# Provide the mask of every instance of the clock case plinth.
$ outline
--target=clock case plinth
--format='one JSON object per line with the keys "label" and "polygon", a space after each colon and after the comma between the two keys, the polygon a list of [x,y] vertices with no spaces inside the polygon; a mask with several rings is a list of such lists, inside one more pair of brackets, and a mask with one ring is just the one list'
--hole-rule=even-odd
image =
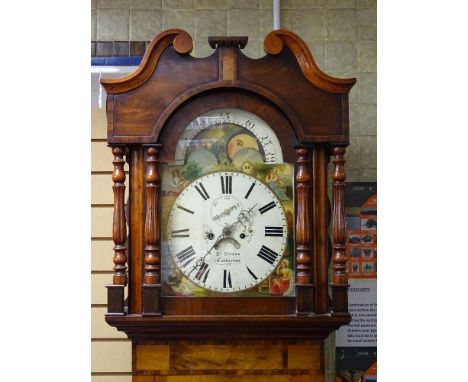
{"label": "clock case plinth", "polygon": [[[113,189],[114,195],[113,237],[115,245],[113,284],[108,286],[108,311],[106,321],[135,340],[204,339],[325,339],[331,331],[350,321],[347,304],[347,261],[345,251],[345,224],[343,190],[345,177],[343,156],[349,143],[348,120],[348,95],[356,79],[339,79],[328,76],[319,69],[305,43],[293,33],[282,30],[272,31],[264,41],[266,56],[260,59],[250,59],[240,51],[247,43],[247,37],[209,37],[209,43],[216,51],[206,58],[195,58],[190,55],[193,45],[191,37],[184,30],[172,29],[161,33],[151,42],[139,67],[134,73],[122,78],[100,80],[107,93],[108,142],[114,155]],[[160,165],[173,161],[176,144],[184,129],[194,118],[213,109],[237,108],[256,114],[271,127],[281,143],[284,161],[295,163],[295,221],[296,297],[250,298],[219,297],[207,298],[161,296],[160,257],[160,217],[159,213]],[[328,165],[333,156],[333,202],[327,198]],[[125,203],[125,177],[128,176],[128,198]],[[329,263],[334,270],[331,283],[328,276]],[[327,231],[331,223],[333,236],[331,243]],[[123,301],[125,288],[128,295],[125,306]],[[123,171],[126,162],[130,171]]]}

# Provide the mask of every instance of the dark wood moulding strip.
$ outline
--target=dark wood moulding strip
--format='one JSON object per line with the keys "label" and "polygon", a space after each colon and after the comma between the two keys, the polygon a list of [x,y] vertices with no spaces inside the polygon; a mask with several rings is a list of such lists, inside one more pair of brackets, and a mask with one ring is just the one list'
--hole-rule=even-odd
{"label": "dark wood moulding strip", "polygon": [[91,342],[129,342],[131,341],[127,338],[93,338],[92,337]]}
{"label": "dark wood moulding strip", "polygon": [[232,340],[255,339],[289,339],[293,340],[306,339],[324,339],[334,330],[349,323],[351,318],[349,314],[330,314],[312,315],[286,315],[250,316],[231,316],[213,315],[207,316],[191,315],[175,316],[171,315],[155,316],[128,315],[124,317],[118,316],[106,315],[106,322],[121,331],[125,332],[131,340],[170,340],[191,338],[193,340]]}
{"label": "dark wood moulding strip", "polygon": [[267,376],[273,375],[290,376],[296,375],[305,376],[321,375],[320,370],[302,369],[290,369],[286,367],[285,368],[275,369],[238,369],[234,370],[230,369],[226,370],[215,369],[175,370],[174,369],[168,370],[141,370],[137,369],[133,375],[142,376],[196,376],[219,375],[223,376],[227,374],[233,376],[252,376],[256,375]]}
{"label": "dark wood moulding strip", "polygon": [[[91,175],[112,175],[113,173],[113,171],[91,171]],[[126,175],[128,175],[128,171],[124,171]]]}
{"label": "dark wood moulding strip", "polygon": [[105,274],[110,275],[108,274],[113,274],[113,271],[109,270],[92,270],[91,273],[93,275],[101,274]]}

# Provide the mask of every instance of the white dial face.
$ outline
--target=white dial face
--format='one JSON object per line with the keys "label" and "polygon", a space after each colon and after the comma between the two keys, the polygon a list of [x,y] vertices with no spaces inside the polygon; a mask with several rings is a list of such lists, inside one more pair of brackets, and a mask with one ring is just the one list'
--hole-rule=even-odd
{"label": "white dial face", "polygon": [[287,234],[287,223],[283,207],[275,195],[265,184],[253,177],[242,173],[229,171],[211,173],[196,180],[187,186],[176,199],[171,209],[168,221],[168,242],[174,261],[183,274],[194,283],[204,288],[218,292],[236,292],[250,288],[260,283],[276,268],[285,250]]}
{"label": "white dial face", "polygon": [[[257,146],[251,140],[250,136],[257,142],[263,152],[264,157],[262,161],[266,163],[282,163],[283,160],[281,146],[275,134],[268,124],[256,115],[241,109],[229,108],[231,109],[218,109],[210,111],[194,119],[185,129],[177,145],[174,160],[174,164],[184,164],[186,160],[186,156],[187,150],[196,138],[199,133],[207,129],[228,124],[235,125],[243,128],[250,135],[240,134],[240,142],[247,148]],[[205,136],[201,141],[197,143],[197,147],[203,148],[207,140]],[[233,151],[237,152],[238,147],[233,142]]]}

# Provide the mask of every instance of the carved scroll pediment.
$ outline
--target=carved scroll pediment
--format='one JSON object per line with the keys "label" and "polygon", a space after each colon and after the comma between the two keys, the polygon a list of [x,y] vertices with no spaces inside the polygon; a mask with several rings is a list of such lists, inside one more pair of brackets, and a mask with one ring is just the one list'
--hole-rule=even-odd
{"label": "carved scroll pediment", "polygon": [[304,75],[311,83],[319,88],[332,93],[349,93],[356,80],[355,78],[343,79],[330,76],[320,70],[316,63],[310,50],[304,41],[298,36],[292,32],[285,30],[276,30],[269,33],[264,40],[264,49],[267,54],[276,55],[281,53],[285,47],[289,48],[294,55]]}
{"label": "carved scroll pediment", "polygon": [[139,67],[131,74],[122,78],[102,79],[101,83],[109,96],[107,100],[108,122],[108,138],[111,143],[156,143],[169,117],[180,107],[186,103],[214,92],[220,95],[232,92],[254,95],[263,102],[272,104],[286,116],[299,142],[323,142],[348,143],[348,132],[347,95],[355,82],[355,78],[345,79],[335,78],[326,74],[319,69],[308,47],[300,37],[286,30],[276,30],[267,35],[264,42],[265,56],[259,59],[249,58],[241,52],[248,42],[247,36],[214,36],[207,40],[216,51],[208,57],[197,58],[190,55],[193,48],[193,40],[188,33],[180,29],[169,29],[157,35],[149,45]]}

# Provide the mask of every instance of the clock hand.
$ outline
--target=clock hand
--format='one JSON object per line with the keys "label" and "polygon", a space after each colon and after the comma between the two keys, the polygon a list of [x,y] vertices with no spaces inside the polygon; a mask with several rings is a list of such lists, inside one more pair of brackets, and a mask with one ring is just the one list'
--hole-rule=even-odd
{"label": "clock hand", "polygon": [[252,211],[258,204],[259,203],[255,203],[248,211],[249,215],[249,217],[253,216],[253,212]]}
{"label": "clock hand", "polygon": [[[250,209],[246,210],[242,210],[239,214],[236,221],[229,225],[226,225],[223,229],[223,233],[227,236],[231,235],[233,230],[239,223],[242,224],[246,222],[246,221],[250,221],[250,216],[253,214],[252,211],[256,206],[259,203],[255,203]],[[217,244],[216,242],[215,245]]]}
{"label": "clock hand", "polygon": [[250,214],[251,212],[255,207],[258,203],[255,203],[248,211]]}
{"label": "clock hand", "polygon": [[[239,216],[238,217],[238,221],[235,223],[245,223],[241,220],[246,219],[246,221],[250,221],[250,219],[253,214],[252,210],[255,208],[258,203],[255,203],[251,208],[246,211],[244,210],[240,212]],[[246,215],[245,211],[246,212],[248,213]]]}
{"label": "clock hand", "polygon": [[205,259],[216,246],[224,239],[225,235],[221,234],[217,239],[211,248],[207,250],[205,254],[197,260],[195,265],[189,273],[190,274],[193,270],[202,265]]}

